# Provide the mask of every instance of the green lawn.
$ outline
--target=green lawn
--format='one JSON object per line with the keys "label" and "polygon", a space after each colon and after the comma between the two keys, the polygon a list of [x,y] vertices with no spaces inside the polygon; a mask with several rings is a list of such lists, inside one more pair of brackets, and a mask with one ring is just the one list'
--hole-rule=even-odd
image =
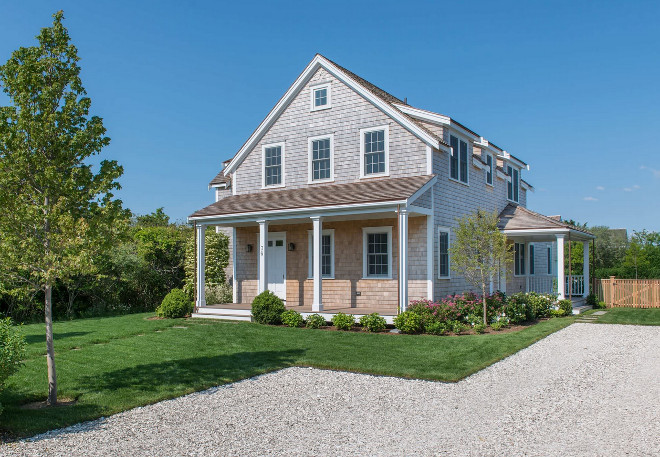
{"label": "green lawn", "polygon": [[569,325],[575,320],[571,317],[545,321],[517,332],[499,334],[450,337],[373,334],[273,327],[244,322],[228,322],[209,320],[147,320],[154,314],[138,314],[127,316],[59,322],[54,324],[57,372],[60,398],[66,397],[78,399],[75,405],[35,410],[20,408],[24,404],[44,400],[47,391],[44,326],[40,324],[23,326],[29,344],[26,365],[10,378],[0,398],[5,409],[0,419],[0,426],[5,434],[16,437],[25,436],[122,411],[289,366],[306,366],[394,376],[446,381],[457,381]]}
{"label": "green lawn", "polygon": [[606,309],[607,313],[598,317],[597,323],[616,324],[645,325],[660,325],[660,308],[652,308],[648,309],[636,308],[630,308],[623,307],[619,308],[612,308]]}

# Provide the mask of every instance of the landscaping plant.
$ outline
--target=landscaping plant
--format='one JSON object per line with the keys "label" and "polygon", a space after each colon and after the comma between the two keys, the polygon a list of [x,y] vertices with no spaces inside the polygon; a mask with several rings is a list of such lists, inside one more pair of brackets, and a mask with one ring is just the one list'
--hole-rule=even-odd
{"label": "landscaping plant", "polygon": [[395,327],[399,329],[402,333],[413,334],[421,333],[424,329],[422,317],[418,314],[412,311],[405,311],[394,318],[394,323]]}
{"label": "landscaping plant", "polygon": [[251,308],[252,315],[256,322],[269,325],[278,325],[282,323],[282,315],[286,310],[282,299],[271,291],[267,290],[254,297]]}
{"label": "landscaping plant", "polygon": [[157,309],[156,312],[159,317],[170,318],[183,318],[192,313],[193,309],[193,303],[182,289],[173,289],[170,293],[166,295],[161,304]]}
{"label": "landscaping plant", "polygon": [[364,315],[359,319],[360,324],[365,331],[374,332],[380,332],[386,328],[386,320],[381,316],[377,313],[371,313],[373,314]]}
{"label": "landscaping plant", "polygon": [[351,314],[345,314],[340,312],[336,314],[332,317],[332,324],[339,330],[350,330],[355,323],[355,317]]}
{"label": "landscaping plant", "polygon": [[326,326],[327,323],[324,317],[319,314],[313,314],[309,316],[308,317],[306,321],[306,327],[309,328],[314,329],[318,329],[324,326]]}
{"label": "landscaping plant", "polygon": [[281,315],[281,320],[283,324],[289,327],[297,328],[302,326],[304,322],[302,315],[298,312],[294,310],[285,310]]}
{"label": "landscaping plant", "polygon": [[[8,377],[17,371],[22,364],[25,353],[26,342],[23,335],[12,323],[10,318],[0,319],[0,391],[4,387],[4,383]],[[0,403],[0,414],[2,411],[2,406]]]}

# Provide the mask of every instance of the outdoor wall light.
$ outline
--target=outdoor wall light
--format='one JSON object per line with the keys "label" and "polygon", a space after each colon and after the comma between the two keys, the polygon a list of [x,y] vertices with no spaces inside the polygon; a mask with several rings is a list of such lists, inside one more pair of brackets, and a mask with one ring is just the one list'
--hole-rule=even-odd
{"label": "outdoor wall light", "polygon": [[288,251],[294,251],[295,249],[295,244],[293,243],[289,243],[288,246]]}
{"label": "outdoor wall light", "polygon": [[247,244],[246,248],[246,252],[252,252],[252,248],[253,248],[252,244]]}

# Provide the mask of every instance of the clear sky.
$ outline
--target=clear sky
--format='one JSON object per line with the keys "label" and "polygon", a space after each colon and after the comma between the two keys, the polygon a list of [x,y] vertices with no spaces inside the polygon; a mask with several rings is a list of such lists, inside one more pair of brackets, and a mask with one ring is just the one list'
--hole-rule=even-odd
{"label": "clear sky", "polygon": [[0,5],[0,61],[5,62],[16,47],[32,45],[39,28],[50,25],[55,9],[64,9],[65,23],[81,58],[83,82],[92,100],[92,113],[103,117],[112,142],[101,155],[117,160],[125,167],[120,197],[132,211],[145,214],[161,206],[178,221],[214,200],[206,186],[225,161],[237,151],[317,51],[414,106],[449,115],[530,164],[531,170],[522,174],[537,190],[527,198],[530,209],[595,225],[660,231],[660,64],[660,2],[630,1],[484,1],[462,2],[364,1],[305,2],[191,1],[4,1]]}

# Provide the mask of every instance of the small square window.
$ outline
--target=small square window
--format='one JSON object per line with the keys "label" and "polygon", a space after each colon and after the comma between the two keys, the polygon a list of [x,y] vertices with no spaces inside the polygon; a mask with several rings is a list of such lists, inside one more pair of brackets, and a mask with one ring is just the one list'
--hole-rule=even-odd
{"label": "small square window", "polygon": [[311,109],[312,111],[330,108],[331,106],[331,87],[329,82],[325,84],[318,85],[311,87]]}
{"label": "small square window", "polygon": [[276,240],[275,245],[277,247],[282,247],[283,245],[283,240]]}

